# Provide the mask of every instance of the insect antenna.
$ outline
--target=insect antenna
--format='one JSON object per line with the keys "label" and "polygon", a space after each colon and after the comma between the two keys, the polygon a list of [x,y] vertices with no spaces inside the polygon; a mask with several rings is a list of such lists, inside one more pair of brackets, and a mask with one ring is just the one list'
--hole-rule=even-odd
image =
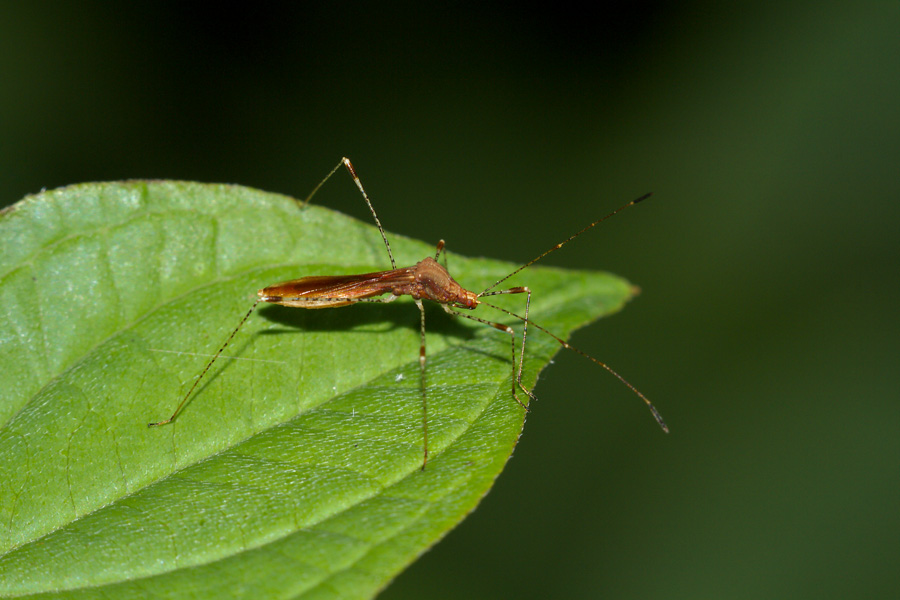
{"label": "insect antenna", "polygon": [[[647,397],[615,370],[605,363],[574,347],[558,336],[528,318],[528,309],[531,294],[528,288],[518,287],[507,290],[494,290],[500,284],[563,246],[585,232],[629,207],[634,205],[650,197],[653,193],[647,193],[631,201],[588,225],[566,239],[550,248],[497,281],[477,295],[480,303],[505,313],[522,321],[525,325],[523,332],[522,346],[517,377],[517,383],[524,391],[529,392],[521,384],[522,369],[528,325],[535,327],[553,338],[564,347],[578,353],[606,370],[618,379],[645,403],[664,432],[668,433],[669,429],[656,408]],[[483,297],[522,292],[529,294],[524,317],[505,309],[482,300]]]}
{"label": "insect antenna", "polygon": [[[554,339],[564,347],[577,353],[588,359],[603,368],[617,378],[643,401],[649,409],[659,425],[665,433],[669,433],[669,429],[659,412],[649,399],[627,380],[607,364],[595,358],[583,351],[572,346],[566,341],[530,319],[517,314],[498,306],[482,301],[480,303],[512,316],[524,322],[526,326],[530,325],[542,331]],[[521,388],[521,362],[524,357],[524,349],[525,333],[523,333],[523,355],[520,359],[518,382]]]}
{"label": "insect antenna", "polygon": [[500,279],[480,293],[479,297],[495,288],[501,283],[555,251],[593,227],[615,215],[629,207],[634,205],[650,197],[653,193],[648,193],[620,207],[601,218],[591,223],[579,231],[568,238],[550,248],[541,254]]}

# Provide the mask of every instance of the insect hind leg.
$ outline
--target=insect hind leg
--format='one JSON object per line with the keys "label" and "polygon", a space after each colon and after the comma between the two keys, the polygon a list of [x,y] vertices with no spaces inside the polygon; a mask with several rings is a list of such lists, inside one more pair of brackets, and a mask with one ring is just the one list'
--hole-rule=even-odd
{"label": "insect hind leg", "polygon": [[397,268],[388,239],[373,206],[352,164],[348,158],[344,157],[341,160],[312,191],[305,200],[299,203],[301,208],[306,207],[314,196],[319,190],[335,173],[341,166],[345,166],[363,197],[372,215],[383,240],[393,269]]}

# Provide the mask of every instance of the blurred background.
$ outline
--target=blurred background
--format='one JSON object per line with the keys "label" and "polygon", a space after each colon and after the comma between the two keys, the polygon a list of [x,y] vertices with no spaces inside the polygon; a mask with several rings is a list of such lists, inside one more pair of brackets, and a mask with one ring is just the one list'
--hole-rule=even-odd
{"label": "blurred background", "polygon": [[[512,3],[267,3],[228,8],[177,3],[0,3],[0,204],[40,190],[83,181],[157,178],[237,183],[302,197],[345,155],[352,158],[388,230],[433,242],[444,237],[451,251],[524,262],[610,210],[649,190],[656,195],[546,259],[549,265],[610,270],[641,286],[643,293],[621,313],[579,332],[572,342],[617,369],[656,402],[673,431],[662,435],[641,402],[601,369],[566,351],[542,376],[535,405],[513,459],[476,512],[386,589],[382,598],[896,598],[900,593],[900,328],[897,268],[900,245],[900,2],[597,3],[597,15],[562,4],[533,11]],[[365,205],[345,180],[316,201],[368,221]]]}

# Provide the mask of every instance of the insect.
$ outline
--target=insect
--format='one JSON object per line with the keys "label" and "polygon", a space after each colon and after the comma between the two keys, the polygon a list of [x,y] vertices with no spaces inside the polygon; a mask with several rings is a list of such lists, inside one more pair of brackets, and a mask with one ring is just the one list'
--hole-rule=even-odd
{"label": "insect", "polygon": [[[387,303],[407,294],[412,297],[420,312],[420,346],[419,359],[422,402],[423,455],[422,470],[428,462],[428,436],[425,315],[423,300],[436,301],[449,315],[466,318],[495,328],[510,335],[512,372],[511,383],[512,396],[523,409],[529,410],[518,394],[519,389],[532,399],[537,399],[521,382],[528,327],[532,326],[549,335],[563,346],[587,358],[608,371],[644,401],[663,431],[668,432],[668,428],[654,405],[638,389],[607,365],[573,346],[528,318],[532,291],[525,286],[496,289],[503,282],[612,216],[650,196],[646,194],[622,206],[587,226],[500,279],[479,293],[467,290],[454,280],[439,260],[445,244],[444,239],[438,242],[434,257],[427,257],[410,267],[397,268],[388,239],[371,202],[350,160],[343,158],[300,205],[305,207],[318,190],[344,165],[366,202],[384,242],[391,264],[390,270],[355,275],[308,276],[259,289],[257,299],[201,372],[170,417],[162,421],[150,423],[148,427],[164,426],[175,420],[203,378],[261,302],[283,305],[287,307],[314,309],[335,308],[363,302]],[[481,304],[512,316],[523,323],[522,341],[518,359],[515,332],[510,326],[478,317],[461,311],[475,310]],[[523,316],[487,302],[484,298],[509,294],[526,294]]]}

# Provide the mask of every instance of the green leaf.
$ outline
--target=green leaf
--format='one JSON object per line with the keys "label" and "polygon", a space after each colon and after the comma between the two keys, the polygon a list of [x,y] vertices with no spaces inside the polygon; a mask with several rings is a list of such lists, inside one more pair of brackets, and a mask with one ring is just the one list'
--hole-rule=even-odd
{"label": "green leaf", "polygon": [[[167,597],[368,598],[472,511],[504,466],[521,432],[525,412],[511,397],[510,337],[495,329],[448,316],[435,305],[427,310],[429,463],[422,472],[422,405],[418,371],[419,311],[407,300],[318,311],[269,306],[258,310],[211,369],[175,423],[150,430],[146,423],[168,417],[208,360],[251,305],[260,287],[305,275],[368,272],[390,266],[376,228],[314,205],[300,209],[292,199],[240,187],[173,182],[131,182],[78,185],[29,197],[0,215],[0,597]],[[621,307],[633,291],[625,281],[608,275],[532,267],[514,278],[534,289],[531,317],[563,338],[576,327]],[[449,256],[455,279],[479,292],[518,265]],[[537,330],[529,335],[524,380],[529,387],[560,345]],[[399,266],[434,254],[434,246],[389,234]],[[474,314],[520,326],[514,319],[481,306]],[[496,297],[497,302],[521,313],[523,295]]]}

